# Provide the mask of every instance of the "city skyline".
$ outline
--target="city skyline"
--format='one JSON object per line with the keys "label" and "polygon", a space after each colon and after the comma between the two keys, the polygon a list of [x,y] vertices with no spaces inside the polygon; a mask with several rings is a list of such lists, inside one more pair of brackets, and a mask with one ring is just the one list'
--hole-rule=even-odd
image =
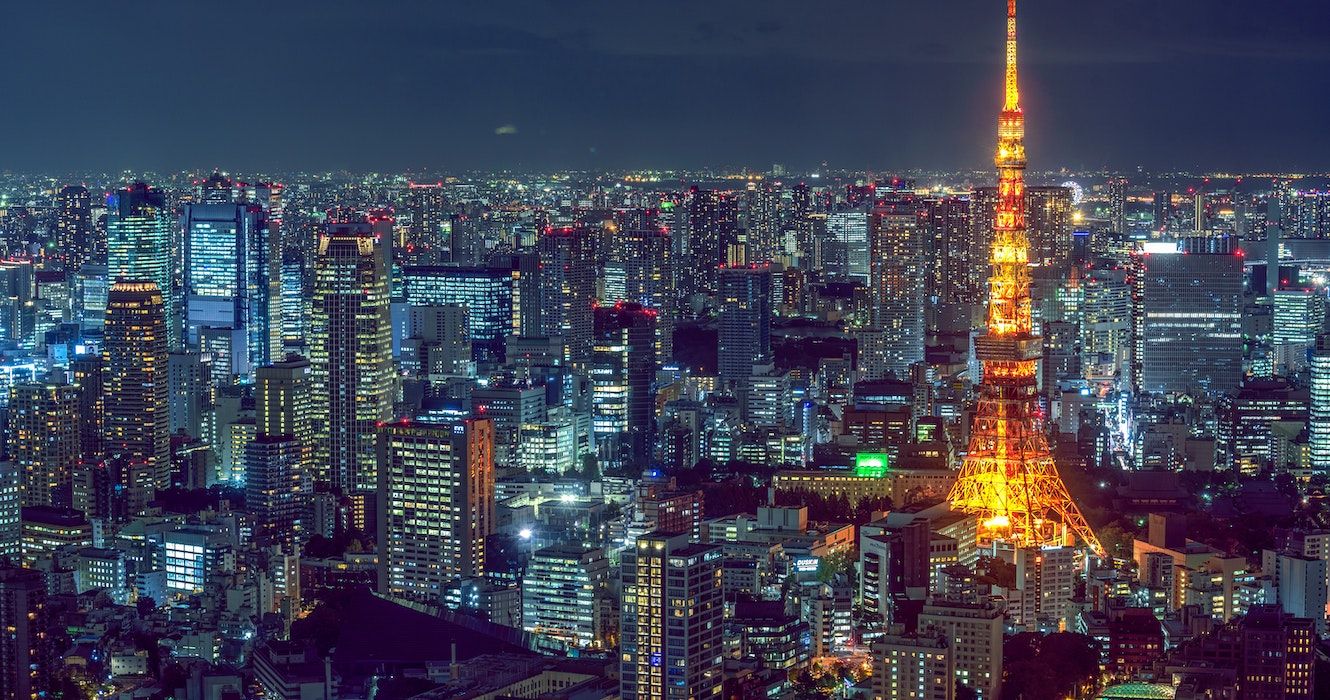
{"label": "city skyline", "polygon": [[[1057,6],[1017,0],[904,4],[515,2],[485,5],[320,3],[80,9],[63,27],[61,62],[95,53],[114,78],[77,95],[106,108],[86,115],[111,137],[91,143],[56,101],[0,114],[0,135],[30,137],[38,166],[0,176],[0,700],[1110,700],[1312,700],[1330,681],[1330,175],[1188,166],[1178,153],[1278,158],[1290,140],[1318,168],[1323,134],[1305,130],[1330,22],[1295,10],[1256,17],[1230,1]],[[1162,166],[1056,169],[1040,159],[1147,152]],[[126,167],[124,152],[144,162],[216,158],[230,168]],[[840,164],[886,157],[931,165],[882,169]],[[508,159],[522,167],[474,171],[464,162]],[[758,160],[729,166],[670,165],[734,156]],[[62,175],[61,153],[96,164]],[[18,25],[18,55],[42,32]],[[49,114],[29,131],[4,126]]]}
{"label": "city skyline", "polygon": [[[980,135],[1000,94],[985,77],[999,64],[998,43],[985,31],[1000,15],[991,3],[974,2],[811,6],[793,2],[705,6],[530,2],[502,6],[402,4],[372,9],[350,3],[250,6],[262,21],[245,22],[243,32],[191,5],[119,8],[82,4],[80,22],[42,5],[10,8],[15,27],[0,91],[22,98],[0,118],[0,147],[10,169],[157,169],[208,168],[319,170],[763,167],[777,161],[798,168],[983,168],[987,149]],[[1323,37],[1330,21],[1314,2],[1295,2],[1253,18],[1241,2],[1031,3],[1024,11],[1032,39],[1025,48],[1027,110],[1039,130],[1031,138],[1032,168],[1180,168],[1315,171],[1330,153],[1330,139],[1317,118],[1330,104],[1314,82],[1330,61]]]}

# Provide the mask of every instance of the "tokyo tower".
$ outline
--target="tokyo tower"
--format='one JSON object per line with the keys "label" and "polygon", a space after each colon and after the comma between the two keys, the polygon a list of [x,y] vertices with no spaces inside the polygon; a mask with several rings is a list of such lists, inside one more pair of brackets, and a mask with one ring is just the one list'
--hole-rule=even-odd
{"label": "tokyo tower", "polygon": [[999,177],[993,241],[990,255],[991,275],[986,334],[976,339],[976,354],[982,365],[982,380],[966,458],[948,499],[954,509],[978,516],[979,542],[1005,541],[1019,548],[1072,545],[1076,538],[1103,558],[1105,552],[1058,475],[1043,427],[1043,414],[1037,402],[1037,368],[1042,352],[1042,338],[1033,333],[1024,186],[1024,122],[1017,82],[1015,0],[1008,0],[1005,85],[1005,100],[998,122],[998,145],[995,159]]}

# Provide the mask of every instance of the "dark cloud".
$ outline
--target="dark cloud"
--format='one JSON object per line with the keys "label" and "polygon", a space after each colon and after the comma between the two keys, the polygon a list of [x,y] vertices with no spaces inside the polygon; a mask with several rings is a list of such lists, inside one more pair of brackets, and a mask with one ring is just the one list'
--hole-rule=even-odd
{"label": "dark cloud", "polygon": [[[682,0],[667,3],[564,0],[351,2],[110,3],[76,2],[8,4],[4,71],[0,71],[0,166],[12,169],[171,168],[219,164],[245,168],[667,167],[828,163],[848,167],[986,167],[1001,84],[1002,1]],[[1323,88],[1330,63],[1330,15],[1319,0],[1293,0],[1263,6],[1239,0],[1121,0],[1105,3],[1028,0],[1021,4],[1022,76],[1033,165],[1323,169],[1330,160],[1330,93]],[[477,138],[514,123],[522,128],[501,138]]]}

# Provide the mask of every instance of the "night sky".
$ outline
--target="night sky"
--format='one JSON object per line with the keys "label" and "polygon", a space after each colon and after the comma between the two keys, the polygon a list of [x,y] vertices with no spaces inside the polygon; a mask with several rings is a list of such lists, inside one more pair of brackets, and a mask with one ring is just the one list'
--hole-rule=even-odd
{"label": "night sky", "polygon": [[[6,2],[0,78],[0,169],[53,171],[227,167],[236,170],[694,167],[785,164],[797,168],[989,168],[1000,94],[1004,4],[998,0],[829,1],[793,0],[318,2],[271,0],[267,2]],[[1323,0],[1259,3],[1234,0],[1024,0],[1020,5],[1023,95],[1032,168],[1273,169],[1330,169],[1330,19]]]}

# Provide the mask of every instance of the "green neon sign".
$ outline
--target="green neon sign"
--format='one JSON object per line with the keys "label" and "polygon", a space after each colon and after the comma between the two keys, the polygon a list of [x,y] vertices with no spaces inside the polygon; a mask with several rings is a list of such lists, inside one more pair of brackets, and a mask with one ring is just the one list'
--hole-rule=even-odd
{"label": "green neon sign", "polygon": [[854,470],[855,476],[878,478],[884,477],[888,471],[889,456],[884,453],[857,453],[855,459],[855,466]]}

